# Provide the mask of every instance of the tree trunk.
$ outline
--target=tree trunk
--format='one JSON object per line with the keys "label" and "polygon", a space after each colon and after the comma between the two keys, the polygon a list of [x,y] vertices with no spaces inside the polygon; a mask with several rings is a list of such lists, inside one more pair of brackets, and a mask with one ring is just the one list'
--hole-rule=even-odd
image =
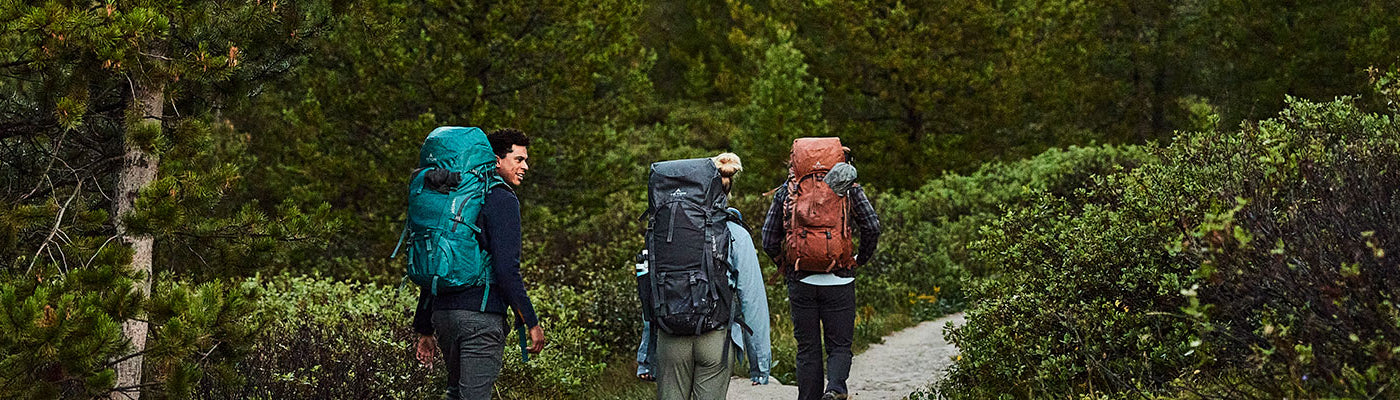
{"label": "tree trunk", "polygon": [[[117,233],[125,243],[133,249],[132,269],[142,274],[141,281],[137,287],[144,295],[149,295],[151,285],[153,239],[150,235],[129,234],[122,217],[133,210],[139,190],[155,180],[158,170],[159,156],[146,150],[147,143],[132,143],[132,130],[160,132],[162,122],[165,83],[158,78],[135,84],[133,91],[135,105],[142,116],[140,120],[128,124],[122,139],[124,150],[123,162],[117,175],[117,196],[114,203]],[[117,380],[116,387],[122,389],[111,394],[110,399],[134,400],[140,398],[144,356],[136,355],[116,365]],[[138,315],[131,315],[123,324],[123,334],[131,342],[131,352],[138,353],[144,352],[148,331],[148,324]]]}

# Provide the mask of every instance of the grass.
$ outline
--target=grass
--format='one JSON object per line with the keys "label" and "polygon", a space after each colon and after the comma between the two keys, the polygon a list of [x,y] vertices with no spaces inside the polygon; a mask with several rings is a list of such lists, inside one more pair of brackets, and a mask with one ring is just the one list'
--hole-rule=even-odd
{"label": "grass", "polygon": [[655,383],[643,381],[635,376],[636,369],[634,357],[635,351],[608,363],[602,378],[598,385],[598,395],[591,398],[626,400],[650,400],[656,398]]}

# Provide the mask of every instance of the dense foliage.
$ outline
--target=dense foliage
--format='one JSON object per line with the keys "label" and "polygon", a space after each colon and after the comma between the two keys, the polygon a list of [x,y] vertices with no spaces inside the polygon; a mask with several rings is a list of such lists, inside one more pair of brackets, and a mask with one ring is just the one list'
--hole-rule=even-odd
{"label": "dense foliage", "polygon": [[943,395],[960,398],[1061,396],[1087,394],[1249,398],[1289,398],[1319,396],[1369,397],[1384,393],[1400,374],[1393,356],[1400,347],[1395,309],[1396,264],[1386,256],[1397,250],[1393,229],[1400,222],[1392,211],[1400,202],[1400,183],[1393,172],[1400,167],[1400,133],[1391,114],[1369,114],[1357,108],[1353,98],[1324,103],[1293,100],[1278,117],[1234,130],[1185,133],[1166,147],[1148,150],[1159,158],[1136,169],[1098,177],[1073,192],[1041,192],[1028,204],[989,224],[973,248],[973,258],[998,268],[997,276],[973,287],[969,294],[979,299],[969,310],[968,324],[950,335],[965,352],[942,387]]}
{"label": "dense foliage", "polygon": [[1004,211],[1030,206],[1039,193],[1069,193],[1098,175],[1103,175],[1134,166],[1149,157],[1138,147],[1100,146],[1049,150],[1033,158],[1009,163],[988,163],[969,175],[949,174],[929,182],[916,191],[878,197],[882,220],[890,228],[883,240],[881,260],[872,266],[873,276],[881,283],[876,287],[907,288],[909,292],[928,294],[934,287],[949,300],[959,303],[964,297],[962,286],[971,278],[997,274],[1002,271],[999,264],[990,264],[969,255],[969,245],[977,239],[982,226],[998,218]]}
{"label": "dense foliage", "polygon": [[36,398],[148,395],[184,398],[198,381],[237,381],[228,371],[255,335],[257,325],[246,323],[256,308],[253,295],[236,284],[204,278],[233,265],[295,262],[284,255],[316,241],[308,239],[328,224],[316,218],[317,204],[287,204],[271,209],[224,201],[247,164],[231,131],[219,123],[216,110],[253,92],[252,85],[290,71],[306,42],[332,14],[332,3],[308,2],[280,7],[273,3],[5,1],[0,8],[0,150],[5,191],[0,192],[0,279],[5,327],[0,375],[0,396]]}
{"label": "dense foliage", "polygon": [[[425,132],[440,124],[522,128],[533,136],[530,172],[520,190],[526,224],[523,272],[555,346],[534,363],[509,363],[500,384],[505,398],[587,397],[608,371],[625,370],[639,323],[627,260],[639,247],[645,173],[650,162],[736,151],[746,160],[733,203],[758,227],[769,198],[759,195],[781,182],[789,142],[798,136],[835,135],[854,148],[862,180],[885,220],[884,252],[862,273],[857,345],[981,298],[980,307],[1040,307],[1067,307],[1026,320],[974,320],[967,330],[1050,329],[1094,313],[1012,290],[1037,268],[1086,262],[1134,266],[1125,279],[1115,270],[1079,276],[1097,281],[1039,287],[1084,293],[1117,300],[1119,280],[1154,289],[1155,297],[1122,300],[1156,335],[1099,355],[1177,354],[1180,340],[1201,340],[1194,353],[1140,363],[1121,357],[1096,364],[1049,350],[1003,354],[1037,362],[1011,372],[978,352],[1021,341],[959,334],[970,350],[954,383],[989,388],[1044,382],[1042,387],[1169,388],[1192,382],[1265,388],[1270,369],[1234,371],[1196,380],[1169,374],[1218,362],[1270,360],[1307,353],[1283,341],[1326,334],[1302,316],[1339,291],[1354,296],[1335,312],[1361,327],[1376,324],[1353,306],[1384,304],[1384,279],[1368,272],[1357,243],[1386,247],[1388,230],[1326,219],[1325,204],[1346,204],[1348,217],[1384,206],[1346,203],[1377,188],[1313,178],[1346,176],[1357,163],[1286,165],[1264,172],[1213,159],[1312,146],[1380,164],[1376,149],[1347,147],[1305,131],[1312,106],[1294,105],[1287,117],[1235,133],[1200,133],[1161,148],[1150,144],[1183,129],[1206,132],[1275,114],[1287,95],[1320,100],[1364,91],[1369,66],[1389,66],[1400,47],[1393,3],[1349,0],[1315,4],[1260,4],[1223,1],[1052,1],[876,2],[845,0],[323,1],[0,0],[0,331],[0,397],[98,397],[114,390],[116,362],[147,357],[127,391],[158,397],[302,397],[428,397],[441,377],[407,362],[407,301],[391,291],[403,265],[387,258],[402,225],[404,183]],[[1375,332],[1354,331],[1366,345],[1340,348],[1321,342],[1287,371],[1310,371],[1308,384],[1372,373],[1352,350],[1387,345]],[[778,377],[790,381],[793,347],[782,286],[771,286]],[[1322,291],[1315,300],[1218,303],[1218,298],[1284,289]],[[1210,252],[1217,225],[1240,229],[1251,251]],[[1278,283],[1317,275],[1287,266],[1351,262],[1326,284]],[[1075,226],[1076,248],[1032,245],[1061,226]],[[1304,185],[1285,195],[1268,191],[1299,178],[1356,191],[1352,197]],[[1296,202],[1308,225],[1268,213]],[[1247,308],[1273,310],[1248,324],[1227,315]],[[1273,137],[1226,147],[1203,137]],[[1362,97],[1351,114],[1378,111],[1385,101]],[[1272,265],[1274,245],[1281,237],[1285,254],[1303,261]],[[1144,333],[1131,320],[1097,332]],[[1254,265],[1277,282],[1229,272]],[[1246,353],[1222,351],[1226,338],[1240,338]],[[149,335],[122,331],[133,322],[151,325]],[[331,380],[352,391],[314,391]],[[1084,246],[1104,249],[1065,262]],[[1159,205],[1189,203],[1168,216]],[[1119,204],[1138,191],[1142,204]],[[1199,272],[1207,260],[1221,273]]]}

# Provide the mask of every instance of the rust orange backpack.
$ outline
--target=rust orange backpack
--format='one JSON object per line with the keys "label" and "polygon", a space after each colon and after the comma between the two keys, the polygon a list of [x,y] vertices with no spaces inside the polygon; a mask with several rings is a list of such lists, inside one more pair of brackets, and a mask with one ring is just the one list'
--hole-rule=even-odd
{"label": "rust orange backpack", "polygon": [[799,138],[794,141],[790,161],[790,177],[787,183],[788,196],[784,205],[787,217],[784,223],[786,234],[782,269],[826,273],[837,269],[852,268],[856,265],[853,255],[852,236],[848,215],[850,208],[848,199],[838,195],[822,180],[835,164],[845,162],[845,154],[839,138]]}

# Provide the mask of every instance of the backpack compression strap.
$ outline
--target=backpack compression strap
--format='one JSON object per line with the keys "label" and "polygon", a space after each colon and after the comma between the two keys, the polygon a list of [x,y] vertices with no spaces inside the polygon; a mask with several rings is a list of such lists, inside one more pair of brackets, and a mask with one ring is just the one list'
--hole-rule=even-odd
{"label": "backpack compression strap", "polygon": [[[406,238],[409,226],[409,217],[406,216],[404,220],[404,226],[400,237],[390,257],[392,259],[396,258],[398,252]],[[434,168],[422,168],[415,171],[410,179],[410,187],[413,179],[416,179],[417,176],[425,173]],[[410,190],[409,195],[410,197],[422,191],[422,186],[415,190]]]}

